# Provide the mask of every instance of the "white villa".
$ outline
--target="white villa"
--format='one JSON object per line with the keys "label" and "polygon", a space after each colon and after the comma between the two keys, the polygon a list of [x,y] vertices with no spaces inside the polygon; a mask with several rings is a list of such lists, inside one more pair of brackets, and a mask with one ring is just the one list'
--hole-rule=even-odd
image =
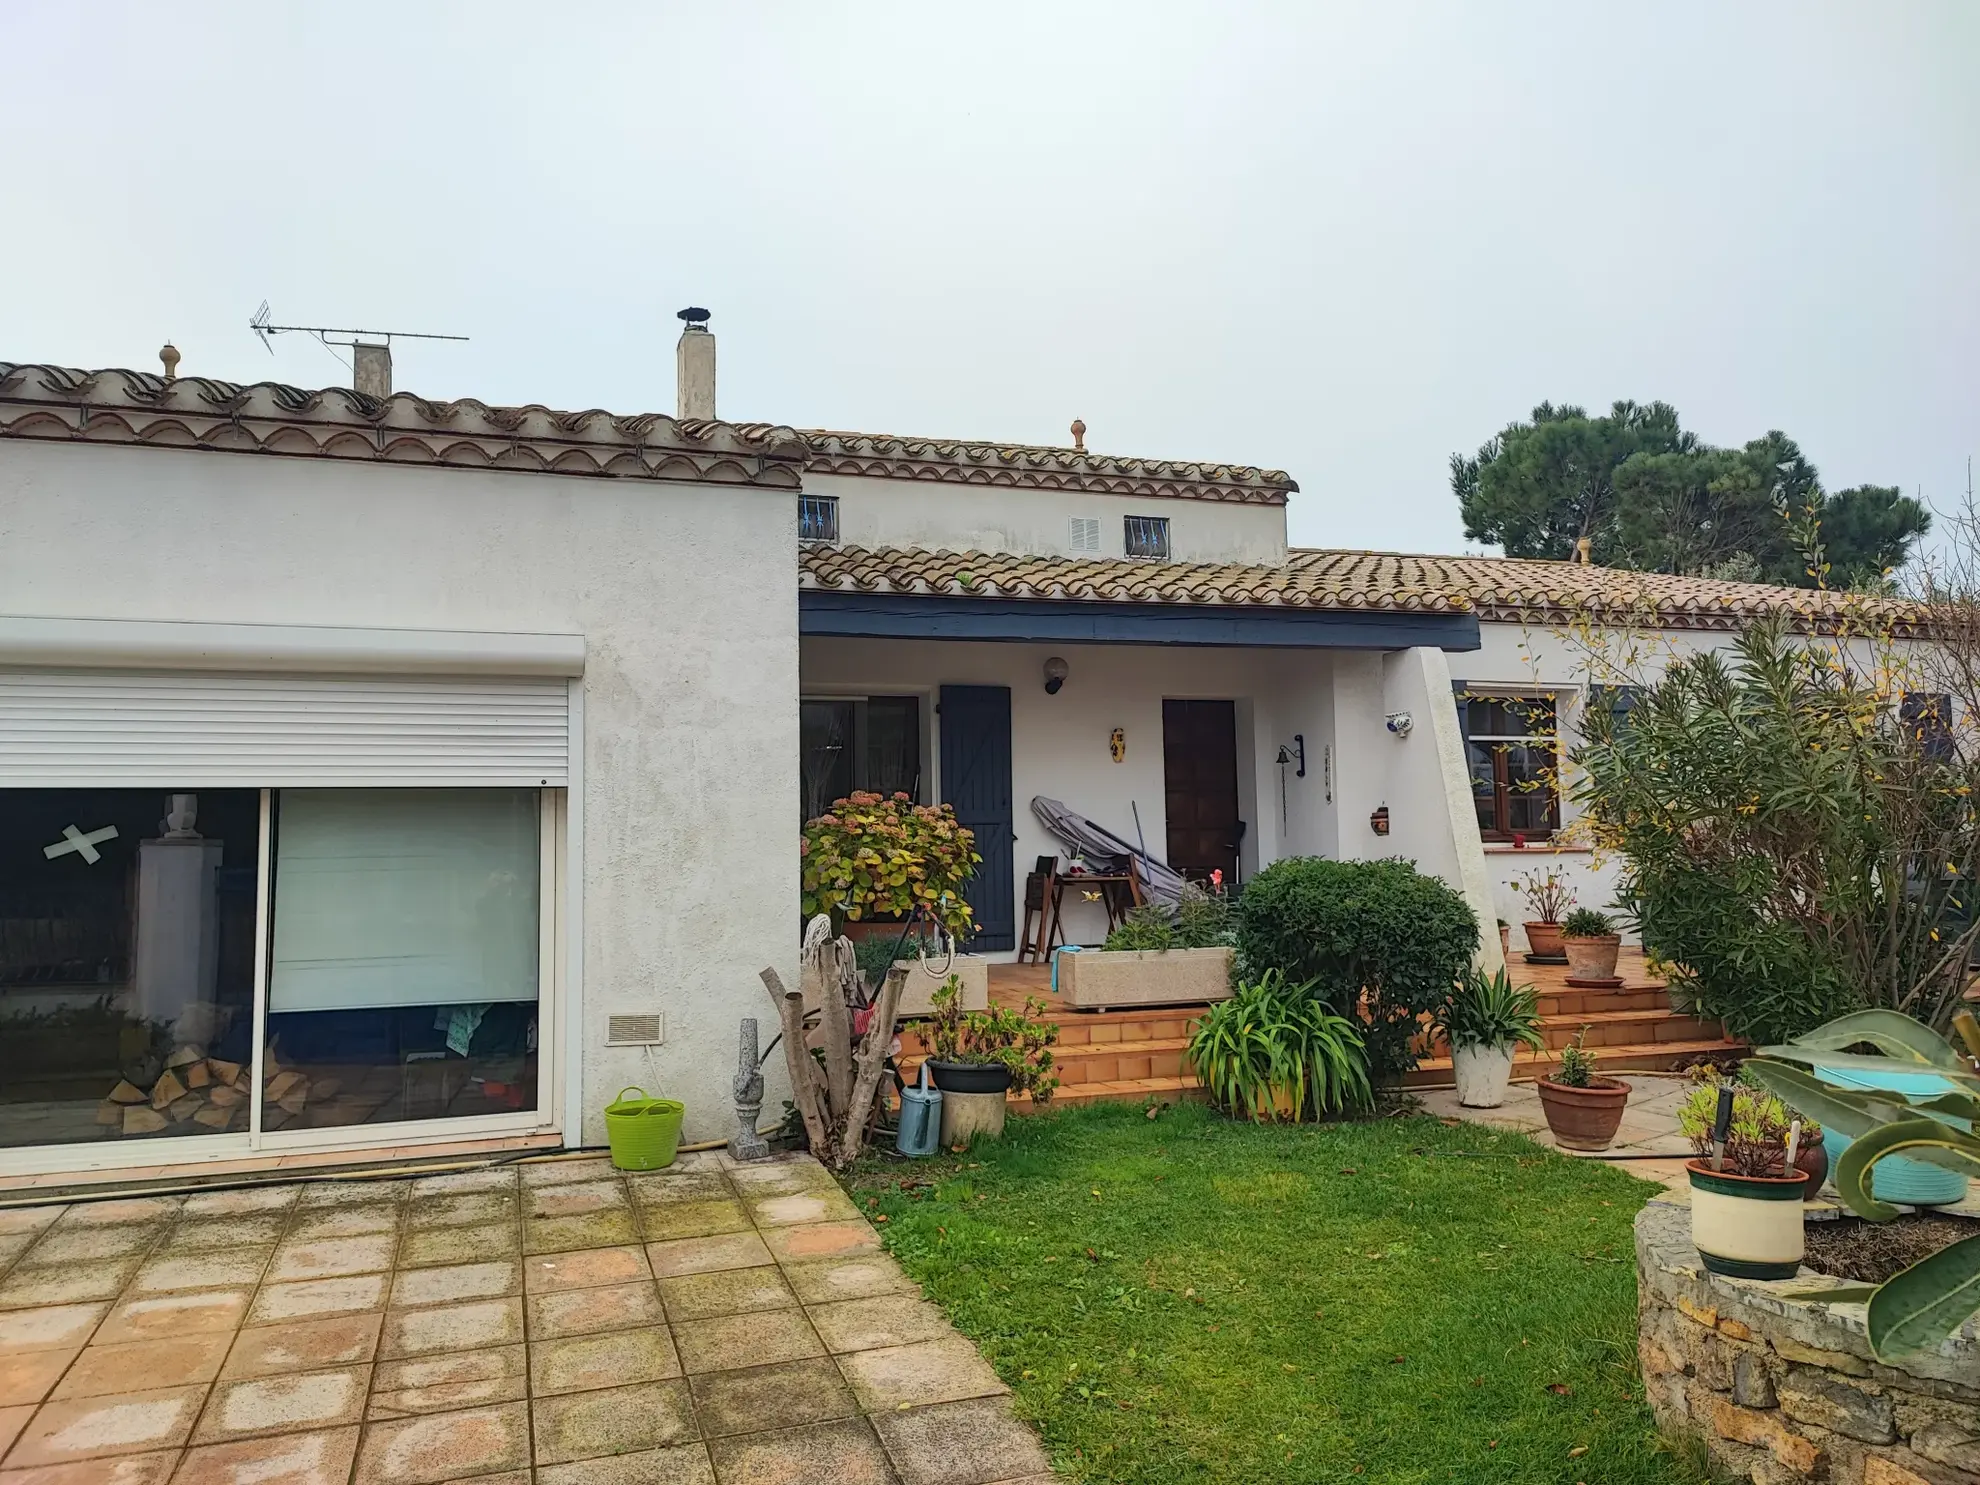
{"label": "white villa", "polygon": [[[686,1100],[690,1140],[729,1132],[739,1018],[770,1016],[756,970],[795,974],[798,821],[850,788],[899,789],[953,806],[979,839],[976,954],[1014,957],[1027,872],[1060,848],[1029,807],[1049,797],[1184,871],[1240,881],[1284,856],[1409,857],[1468,895],[1496,964],[1495,917],[1519,921],[1513,874],[1562,863],[1597,907],[1608,887],[1569,835],[1573,809],[1528,782],[1573,741],[1583,707],[1614,704],[1556,630],[1576,614],[1624,613],[1676,647],[1709,644],[1753,614],[1817,595],[1549,563],[1289,549],[1285,515],[1297,485],[1278,471],[1119,457],[1073,447],[1030,447],[815,431],[716,420],[712,336],[688,329],[678,417],[432,403],[373,379],[373,394],[0,362],[0,1177],[224,1169],[279,1158],[602,1143],[602,1105],[629,1083]],[[1080,901],[1066,922],[1072,941],[1102,937],[1101,906]]]}

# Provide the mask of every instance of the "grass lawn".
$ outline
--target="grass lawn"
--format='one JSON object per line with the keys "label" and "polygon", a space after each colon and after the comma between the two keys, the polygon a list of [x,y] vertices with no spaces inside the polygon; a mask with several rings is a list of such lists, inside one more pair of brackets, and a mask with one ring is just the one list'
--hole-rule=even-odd
{"label": "grass lawn", "polygon": [[1632,1217],[1655,1188],[1600,1163],[1556,1157],[1520,1137],[1423,1118],[1292,1128],[1250,1128],[1186,1104],[1151,1119],[1138,1107],[1102,1105],[1013,1119],[1003,1144],[916,1164],[873,1156],[856,1172],[853,1188],[900,1260],[996,1365],[1068,1477],[1086,1482],[1265,1481],[1489,1482],[1687,1485],[1699,1477],[1659,1449],[1637,1375]]}

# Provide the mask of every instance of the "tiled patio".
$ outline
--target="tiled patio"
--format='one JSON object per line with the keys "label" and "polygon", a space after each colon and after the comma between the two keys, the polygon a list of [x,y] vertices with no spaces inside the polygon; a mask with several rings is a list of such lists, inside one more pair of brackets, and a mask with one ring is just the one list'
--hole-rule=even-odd
{"label": "tiled patio", "polygon": [[1460,1106],[1453,1088],[1418,1093],[1427,1113],[1520,1132],[1538,1143],[1574,1158],[1614,1160],[1634,1174],[1669,1185],[1684,1185],[1683,1163],[1692,1157],[1691,1146],[1678,1129],[1677,1110],[1692,1085],[1686,1076],[1633,1072],[1614,1074],[1632,1089],[1615,1141],[1607,1151],[1597,1153],[1560,1149],[1549,1131],[1535,1084],[1513,1083],[1501,1108],[1475,1109]]}
{"label": "tiled patio", "polygon": [[0,1485],[526,1485],[1050,1485],[1047,1461],[990,1368],[879,1248],[877,1235],[826,1172],[807,1157],[744,1166],[704,1153],[656,1175],[622,1176],[601,1159],[539,1161],[411,1180],[330,1182],[0,1211]]}

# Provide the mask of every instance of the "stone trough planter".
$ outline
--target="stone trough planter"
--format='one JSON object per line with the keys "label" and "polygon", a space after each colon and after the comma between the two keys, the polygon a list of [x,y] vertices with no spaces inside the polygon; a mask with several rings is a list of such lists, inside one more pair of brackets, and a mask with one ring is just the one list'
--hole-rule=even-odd
{"label": "stone trough planter", "polygon": [[1230,997],[1229,977],[1232,951],[1226,948],[1153,951],[1113,951],[1085,950],[1060,954],[1056,959],[1059,1004],[1077,1009],[1097,1009],[1127,1006],[1184,1005],[1220,1001]]}
{"label": "stone trough planter", "polygon": [[[903,1018],[933,1015],[932,995],[943,986],[945,977],[935,977],[923,971],[917,959],[897,960],[897,966],[907,971],[907,979],[897,1014]],[[959,977],[961,989],[961,1008],[966,1011],[986,1010],[989,1005],[989,960],[977,956],[957,955],[951,971]],[[943,960],[942,956],[930,956],[930,968],[940,969]]]}
{"label": "stone trough planter", "polygon": [[1934,1350],[1906,1356],[1898,1367],[1876,1361],[1867,1339],[1864,1306],[1788,1299],[1787,1293],[1843,1284],[1804,1269],[1797,1278],[1762,1282],[1707,1272],[1691,1242],[1690,1215],[1680,1192],[1648,1203],[1634,1223],[1639,1289],[1638,1353],[1647,1397],[1664,1433],[1696,1437],[1729,1477],[1768,1482],[1826,1481],[1836,1485],[1944,1485],[1980,1481],[1980,1337],[1973,1322]]}

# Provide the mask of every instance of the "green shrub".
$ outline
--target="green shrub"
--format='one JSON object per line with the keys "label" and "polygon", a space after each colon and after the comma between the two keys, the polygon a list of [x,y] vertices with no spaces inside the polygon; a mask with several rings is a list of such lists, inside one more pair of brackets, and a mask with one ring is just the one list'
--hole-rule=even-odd
{"label": "green shrub", "polygon": [[1618,932],[1615,920],[1609,915],[1594,909],[1576,908],[1562,920],[1561,925],[1564,937],[1583,938],[1598,938],[1614,935]]}
{"label": "green shrub", "polygon": [[1332,1011],[1366,1021],[1364,1036],[1375,1077],[1392,1078],[1416,1064],[1410,1044],[1418,1029],[1418,1017],[1441,1003],[1470,966],[1480,940],[1476,917],[1460,894],[1402,860],[1350,862],[1291,857],[1264,869],[1246,885],[1237,905],[1237,949],[1247,974],[1276,968],[1292,983],[1312,983]]}
{"label": "green shrub", "polygon": [[1355,1023],[1327,1009],[1310,984],[1292,985],[1277,970],[1268,970],[1254,982],[1238,984],[1231,999],[1214,1005],[1200,1020],[1190,1042],[1189,1058],[1216,1105],[1235,1115],[1261,1122],[1367,1111],[1374,1104],[1363,1040]]}
{"label": "green shrub", "polygon": [[857,790],[805,825],[800,839],[802,914],[830,913],[836,930],[848,922],[878,917],[925,918],[958,937],[966,937],[975,926],[962,890],[982,858],[974,849],[972,833],[958,822],[950,805],[917,806],[905,792],[886,797]]}
{"label": "green shrub", "polygon": [[1173,916],[1153,904],[1142,904],[1130,910],[1121,923],[1111,931],[1102,947],[1115,951],[1158,951],[1229,946],[1233,941],[1235,914],[1229,899],[1220,886],[1208,891],[1187,887]]}
{"label": "green shrub", "polygon": [[1110,951],[1133,951],[1160,952],[1179,947],[1176,927],[1165,912],[1151,903],[1133,907],[1105,939],[1103,948]]}

